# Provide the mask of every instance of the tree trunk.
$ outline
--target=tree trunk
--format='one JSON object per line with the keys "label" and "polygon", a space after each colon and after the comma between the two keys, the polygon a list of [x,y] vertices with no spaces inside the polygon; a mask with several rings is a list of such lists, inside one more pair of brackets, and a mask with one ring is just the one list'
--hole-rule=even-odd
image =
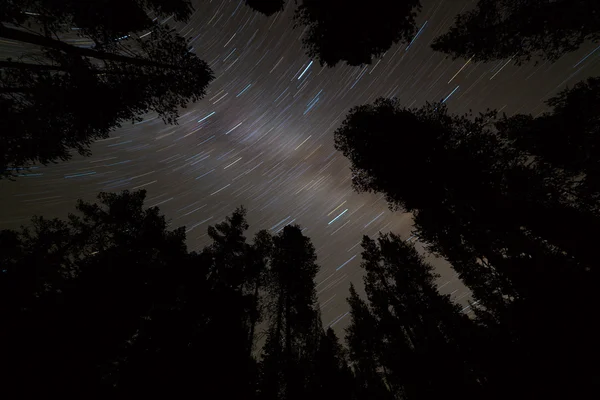
{"label": "tree trunk", "polygon": [[178,70],[183,69],[180,66],[161,63],[139,58],[131,57],[73,46],[58,40],[8,27],[0,24],[0,37],[10,40],[18,41],[44,47],[55,49],[70,54],[104,60],[116,61],[144,67],[154,67]]}
{"label": "tree trunk", "polygon": [[278,346],[279,347],[281,343],[281,330],[282,326],[283,304],[283,290],[281,287],[280,290],[277,306],[276,327],[276,342]]}
{"label": "tree trunk", "polygon": [[286,399],[292,399],[296,392],[296,388],[290,387],[292,382],[294,378],[292,377],[293,373],[292,368],[293,363],[291,355],[291,326],[290,322],[291,308],[289,290],[289,284],[287,290],[288,290],[285,301],[285,330],[286,328],[285,337],[285,355],[286,365],[285,369],[286,373]]}
{"label": "tree trunk", "polygon": [[255,307],[251,316],[249,338],[249,352],[248,356],[251,357],[253,347],[255,328],[256,322],[258,318],[259,310],[258,311],[259,305],[259,295],[260,279],[261,278],[257,277],[255,283],[254,297],[255,303]]}

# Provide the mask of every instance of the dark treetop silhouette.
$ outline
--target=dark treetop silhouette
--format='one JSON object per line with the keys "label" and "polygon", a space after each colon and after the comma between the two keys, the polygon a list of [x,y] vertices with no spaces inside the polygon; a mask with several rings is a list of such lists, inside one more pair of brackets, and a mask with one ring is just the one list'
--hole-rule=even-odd
{"label": "dark treetop silhouette", "polygon": [[434,282],[436,277],[431,266],[424,261],[411,244],[392,234],[381,235],[376,241],[365,236],[363,240],[362,267],[366,273],[364,280],[369,306],[362,302],[352,287],[350,300],[352,321],[347,330],[347,339],[350,349],[350,357],[360,372],[360,382],[363,390],[376,396],[381,392],[381,379],[385,380],[395,398],[418,399],[437,399],[441,396],[475,398],[484,395],[482,380],[485,371],[476,364],[476,353],[473,348],[475,342],[469,334],[476,336],[480,329],[450,301],[448,296],[440,295]]}
{"label": "dark treetop silhouette", "polygon": [[[352,399],[436,398],[449,390],[468,397],[484,396],[490,374],[473,337],[481,336],[483,330],[436,290],[433,271],[412,246],[393,235],[382,235],[376,242],[365,236],[363,258],[368,304],[361,300],[352,286],[349,300],[352,320],[346,334],[348,352],[342,347],[331,328],[324,331],[316,299],[315,278],[318,269],[314,247],[298,226],[285,226],[274,236],[261,230],[250,245],[243,234],[248,227],[243,207],[238,209],[223,222],[207,229],[213,242],[199,253],[186,251],[184,227],[171,231],[157,207],[144,209],[145,191],[124,193],[99,195],[100,204],[78,202],[79,215],[70,215],[68,221],[34,218],[32,226],[18,231],[0,230],[1,265],[0,278],[0,348],[3,354],[0,365],[7,390],[18,390],[25,396],[77,394],[92,397],[168,394],[173,395],[235,396],[240,398],[275,399],[323,398],[338,392]],[[256,347],[258,338],[264,334],[267,341]]]}
{"label": "dark treetop silhouette", "polygon": [[[350,2],[342,0],[325,1],[315,0],[300,0],[297,6],[294,17],[297,27],[302,27],[304,31],[302,39],[303,45],[308,56],[317,60],[323,65],[332,67],[341,62],[354,66],[371,63],[372,59],[382,56],[393,45],[399,42],[409,43],[418,31],[414,20],[421,7],[420,0],[375,1],[367,3],[363,2]],[[285,2],[281,0],[246,0],[249,6],[267,15],[271,15],[283,9]]]}
{"label": "dark treetop silhouette", "polygon": [[[393,209],[402,209],[414,213],[415,232],[428,249],[449,261],[478,301],[480,318],[497,331],[507,330],[507,345],[521,360],[511,379],[522,381],[528,368],[537,372],[523,383],[526,395],[541,391],[538,386],[549,376],[569,376],[564,382],[584,381],[589,371],[565,367],[577,362],[586,348],[597,348],[586,318],[591,312],[592,288],[598,277],[594,252],[595,232],[600,231],[595,180],[595,162],[590,159],[587,164],[570,161],[569,155],[552,160],[549,148],[556,148],[566,138],[572,137],[567,148],[576,151],[579,147],[590,151],[594,148],[584,143],[597,135],[593,102],[598,90],[593,80],[564,92],[548,102],[554,110],[537,118],[524,116],[496,119],[496,112],[490,111],[475,117],[450,115],[443,104],[431,104],[415,109],[402,108],[396,100],[380,99],[373,104],[354,107],[335,134],[336,146],[350,160],[355,189],[383,193]],[[397,151],[409,147],[402,162],[411,166],[411,173],[398,175]],[[572,390],[570,382],[551,389],[565,394]],[[591,100],[591,107],[578,109],[577,105],[583,98]],[[582,121],[569,123],[570,114],[576,111]],[[551,343],[557,351],[551,356],[545,350]],[[559,323],[555,325],[559,315],[566,318]],[[554,293],[561,289],[560,299]]]}
{"label": "dark treetop silhouette", "polygon": [[[187,20],[192,10],[189,1],[117,1],[65,2],[42,0],[32,0],[25,3],[29,11],[25,14],[23,4],[10,2],[0,10],[0,37],[21,43],[29,51],[18,58],[0,61],[0,117],[3,122],[0,149],[0,177],[16,175],[16,171],[36,163],[46,163],[70,159],[72,150],[88,155],[91,141],[107,137],[110,132],[126,121],[140,121],[143,114],[153,111],[167,123],[176,123],[179,108],[202,97],[213,75],[207,64],[191,52],[187,41],[165,25],[153,21],[146,13],[152,12],[156,17],[164,17],[174,14],[176,20]],[[70,38],[86,38],[92,44],[91,49],[70,44]],[[109,6],[117,4],[120,12],[114,12]],[[73,27],[78,27],[77,34],[73,34]]]}
{"label": "dark treetop silhouette", "polygon": [[250,7],[257,11],[261,12],[267,16],[270,16],[284,9],[285,4],[287,0],[245,0],[246,4]]}
{"label": "dark treetop silhouette", "polygon": [[[383,193],[392,208],[413,212],[416,234],[427,250],[448,260],[473,294],[473,301],[462,309],[437,291],[433,269],[411,245],[392,233],[362,240],[365,301],[351,285],[349,300],[351,320],[345,336],[347,352],[332,330],[323,328],[314,284],[318,268],[314,246],[299,226],[285,225],[274,235],[261,230],[249,244],[244,235],[248,228],[243,207],[207,231],[211,243],[198,253],[186,250],[184,227],[172,231],[157,208],[144,209],[145,192],[98,195],[100,204],[78,203],[78,213],[65,221],[35,217],[28,229],[0,231],[0,371],[7,392],[18,392],[27,397],[76,395],[80,397],[183,395],[271,400],[340,397],[354,399],[524,398],[580,397],[592,391],[597,374],[587,355],[598,353],[598,329],[593,323],[598,276],[595,243],[600,224],[597,141],[600,80],[591,78],[547,101],[551,110],[539,116],[521,115],[499,117],[495,111],[463,116],[449,114],[443,103],[408,109],[387,98],[353,109],[335,135],[336,145],[351,162],[355,189]],[[0,11],[0,36],[32,46],[29,57],[1,62],[0,114],[12,131],[3,135],[3,175],[32,162],[68,158],[70,148],[85,153],[89,142],[143,112],[156,111],[166,122],[175,123],[178,107],[201,96],[212,75],[204,63],[189,52],[187,41],[148,17],[175,14],[176,20],[185,21],[192,13],[188,1],[38,1],[4,3]],[[477,10],[457,19],[457,26],[434,45],[438,49],[484,61],[513,57],[518,63],[538,55],[551,61],[587,40],[597,40],[598,7],[595,2],[537,1],[480,1]],[[311,56],[331,66],[343,60],[352,66],[369,62],[398,41],[407,41],[416,33],[413,10],[419,9],[419,2],[381,2],[359,7],[343,2],[302,1],[296,12],[296,23],[305,26],[304,44]],[[282,9],[283,1],[246,2],[269,16]],[[75,25],[93,48],[71,46],[68,32]],[[398,153],[407,147],[403,161],[412,172],[400,174]],[[104,114],[92,115],[83,102],[103,106]],[[109,7],[126,10],[128,14],[106,16]],[[473,308],[472,318],[461,312]]]}
{"label": "dark treetop silhouette", "polygon": [[415,23],[416,11],[420,10],[420,0],[410,0],[362,2],[303,0],[296,11],[295,17],[297,24],[305,27],[306,31],[303,37],[303,43],[308,55],[331,67],[342,61],[353,66],[371,63],[372,59],[380,56],[394,44],[400,42],[409,42],[418,31]]}
{"label": "dark treetop silhouette", "polygon": [[[111,395],[191,394],[248,398],[297,398],[300,393],[315,393],[327,385],[318,372],[327,371],[336,379],[347,379],[349,371],[332,333],[322,329],[315,299],[314,278],[317,268],[314,247],[297,226],[287,226],[274,238],[264,231],[258,233],[253,244],[247,244],[243,233],[248,228],[243,207],[237,210],[223,222],[207,229],[213,243],[198,253],[186,251],[184,228],[168,231],[166,221],[157,208],[144,209],[145,191],[125,192],[121,194],[99,194],[100,204],[78,203],[79,215],[70,215],[68,221],[34,218],[31,227],[20,231],[0,230],[0,347],[3,355],[0,365],[8,390],[19,390],[24,396],[74,394],[95,397]],[[252,351],[257,339],[255,328],[262,317],[268,319],[267,342],[263,356],[259,361]]]}
{"label": "dark treetop silhouette", "polygon": [[454,57],[471,58],[475,61],[491,61],[511,58],[518,64],[533,58],[554,61],[569,52],[576,50],[587,40],[600,41],[600,3],[595,0],[479,0],[474,9],[456,16],[454,24],[448,32],[436,38],[432,45],[434,50],[446,53]]}

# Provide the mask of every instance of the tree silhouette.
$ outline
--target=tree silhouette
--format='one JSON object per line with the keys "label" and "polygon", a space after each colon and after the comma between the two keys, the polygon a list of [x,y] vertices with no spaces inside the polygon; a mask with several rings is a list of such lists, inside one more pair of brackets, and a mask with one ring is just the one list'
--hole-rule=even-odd
{"label": "tree silhouette", "polygon": [[347,328],[345,338],[349,351],[349,357],[355,378],[355,388],[357,399],[391,399],[395,397],[384,382],[380,357],[382,345],[379,334],[378,323],[368,306],[358,295],[352,283],[350,289],[350,295],[347,300],[350,307],[351,322]]}
{"label": "tree silhouette", "polygon": [[[30,54],[23,54],[18,60],[8,59],[0,61],[0,115],[6,127],[3,131],[0,157],[0,176],[18,176],[18,171],[37,162],[45,164],[71,158],[71,149],[88,156],[90,142],[106,136],[125,121],[140,121],[144,113],[155,112],[166,123],[176,123],[179,108],[204,96],[206,88],[213,76],[208,65],[191,52],[188,41],[166,26],[152,21],[146,13],[151,11],[160,17],[174,13],[177,19],[185,20],[192,14],[189,2],[181,0],[172,3],[155,0],[147,2],[128,0],[122,5],[132,12],[129,25],[121,11],[115,18],[107,6],[113,1],[73,2],[57,2],[46,0],[28,1],[32,11],[26,14],[18,7],[11,4],[0,12],[0,37],[21,43]],[[69,44],[73,25],[79,28],[78,34],[95,45],[90,49]]]}
{"label": "tree silhouette", "polygon": [[346,351],[340,343],[338,338],[332,328],[328,328],[325,332],[321,331],[317,352],[313,361],[314,368],[309,384],[309,393],[316,398],[328,398],[331,396],[337,396],[350,399],[356,398],[355,393],[354,377],[348,363]]}
{"label": "tree silhouette", "polygon": [[266,15],[266,16],[270,16],[278,12],[283,10],[285,5],[285,0],[245,0],[246,4],[253,9]]}
{"label": "tree silhouette", "polygon": [[[7,379],[6,383],[28,395],[56,393],[102,393],[109,388],[102,383],[102,378],[110,374],[110,365],[128,339],[134,337],[142,321],[164,306],[173,292],[172,283],[167,266],[181,264],[186,256],[184,229],[167,230],[167,224],[156,208],[142,209],[145,192],[99,195],[100,205],[79,202],[77,208],[81,215],[70,215],[68,221],[34,218],[32,227],[20,231],[2,231],[0,247],[4,250],[12,247],[13,252],[3,254],[0,278],[2,301],[2,372]],[[33,378],[39,385],[26,385]],[[64,382],[65,375],[74,381]]]}
{"label": "tree silhouette", "polygon": [[[506,312],[475,308],[476,322],[460,312],[459,308],[437,290],[433,269],[412,246],[391,233],[375,239],[363,238],[363,262],[366,303],[351,285],[349,301],[351,322],[346,331],[347,352],[331,328],[324,331],[317,305],[314,280],[318,268],[314,247],[298,226],[286,226],[276,237],[259,230],[251,244],[244,238],[248,226],[243,207],[207,230],[212,242],[198,253],[186,251],[184,227],[172,231],[157,208],[144,208],[145,191],[117,194],[100,193],[98,205],[79,201],[77,211],[65,221],[35,217],[28,229],[0,231],[0,366],[7,390],[18,390],[28,397],[56,394],[121,397],[163,395],[270,399],[341,396],[352,399],[439,398],[442,394],[472,398],[527,398],[536,393],[550,394],[538,386],[547,375],[588,389],[592,373],[574,364],[554,372],[558,364],[550,359],[574,362],[584,349],[593,349],[596,331],[581,321],[593,308],[584,304],[561,318],[554,315],[584,298],[576,290],[593,290],[595,280],[582,285],[567,274],[562,282],[578,286],[561,289],[575,299],[547,296],[540,292],[523,291],[517,300],[506,301]],[[463,272],[473,282],[477,282],[477,266],[488,268],[478,259]],[[256,332],[266,328],[266,341],[260,350]],[[496,284],[489,276],[482,276],[482,288]],[[556,384],[550,390],[564,394],[566,385]],[[505,265],[492,268],[502,277]],[[444,242],[434,243],[442,251],[448,250]],[[550,355],[546,355],[549,344],[555,344]],[[569,346],[561,345],[560,338],[569,340]],[[255,359],[256,351],[262,350],[262,357]]]}
{"label": "tree silhouette", "polygon": [[476,61],[491,61],[510,58],[519,64],[534,58],[554,61],[565,54],[576,50],[587,40],[596,41],[600,40],[600,4],[593,0],[564,1],[534,0],[521,1],[507,0],[479,0],[475,8],[456,16],[454,24],[449,31],[434,40],[432,48],[450,55],[454,58],[470,58]]}
{"label": "tree silhouette", "polygon": [[[121,38],[131,32],[150,28],[154,25],[153,18],[148,14],[163,18],[172,16],[175,21],[186,21],[192,15],[193,9],[190,0],[175,0],[171,1],[157,0],[91,0],[83,2],[75,0],[7,0],[0,11],[0,20],[20,27],[26,27],[30,30],[48,36],[68,32],[74,27],[84,36],[92,38],[96,45],[110,45],[111,41]],[[110,13],[109,9],[120,9],[121,13]]]}
{"label": "tree silhouette", "polygon": [[559,170],[565,175],[562,179],[566,183],[562,190],[569,193],[570,201],[577,207],[589,209],[597,215],[600,211],[599,207],[600,193],[600,167],[598,163],[600,147],[599,138],[600,121],[598,115],[600,108],[600,78],[590,78],[578,83],[572,88],[564,90],[546,103],[552,110],[535,118],[528,115],[518,115],[502,118],[496,125],[500,133],[515,147],[535,157],[541,168]]}
{"label": "tree silhouette", "polygon": [[[394,100],[380,99],[374,104],[354,108],[336,134],[336,146],[351,161],[354,187],[359,190],[384,193],[392,208],[413,212],[417,236],[435,253],[444,257],[450,262],[490,316],[494,323],[506,327],[509,337],[502,343],[515,343],[512,350],[520,359],[515,378],[522,379],[526,370],[537,372],[523,384],[538,392],[544,376],[568,376],[572,379],[588,372],[567,370],[561,366],[574,362],[584,351],[584,342],[591,347],[595,346],[585,314],[591,312],[584,304],[592,304],[592,282],[597,282],[597,272],[590,249],[593,239],[588,233],[599,229],[598,217],[591,209],[577,206],[563,189],[576,184],[560,167],[542,162],[507,139],[506,123],[495,126],[495,111],[474,117],[449,115],[442,104],[430,104],[418,109],[404,109]],[[543,349],[568,337],[577,342],[577,351],[569,353],[563,345],[551,358]],[[586,332],[575,339],[571,330],[574,325]],[[554,293],[560,286],[569,294],[558,299]],[[411,168],[411,173],[397,176],[397,168]],[[556,328],[557,315],[567,316],[562,324]],[[564,108],[563,102],[557,101],[558,113]],[[553,389],[568,391],[567,385]],[[515,130],[512,137],[520,137]]]}
{"label": "tree silhouette", "polygon": [[304,26],[306,30],[303,35],[303,45],[308,55],[321,63],[332,67],[342,61],[353,66],[371,63],[373,58],[379,57],[393,45],[399,42],[410,42],[418,31],[415,22],[416,13],[421,7],[420,0],[378,1],[374,3],[349,3],[345,1],[331,1],[303,0],[295,12],[296,25]]}
{"label": "tree silhouette", "polygon": [[[192,393],[213,396],[223,394],[244,398],[253,398],[257,390],[258,365],[252,354],[255,327],[264,315],[264,294],[272,248],[271,236],[263,230],[257,234],[254,243],[247,245],[244,233],[248,226],[243,208],[239,208],[223,222],[207,229],[213,242],[199,253],[187,253],[183,227],[169,232],[166,221],[157,208],[144,209],[145,191],[119,194],[100,193],[100,204],[78,202],[79,215],[70,215],[67,221],[34,218],[31,226],[20,231],[0,230],[1,266],[0,281],[1,371],[10,380],[7,387],[17,389],[30,379],[40,383],[21,390],[28,396],[55,393],[132,396],[164,394],[180,396]],[[302,340],[308,345],[322,329],[315,311],[313,320],[297,322],[296,329],[304,334]],[[64,376],[71,376],[76,382],[65,382]]]}
{"label": "tree silhouette", "polygon": [[317,270],[315,250],[308,238],[304,236],[298,226],[286,226],[273,240],[273,248],[270,266],[270,279],[268,291],[271,300],[269,306],[269,325],[261,365],[262,383],[261,394],[264,399],[282,398],[287,399],[296,399],[304,397],[308,384],[308,371],[318,347],[318,341],[322,332],[320,317],[316,309],[316,293],[314,280]]}
{"label": "tree silhouette", "polygon": [[254,242],[248,250],[248,259],[246,264],[245,279],[245,293],[250,296],[249,315],[249,322],[250,327],[249,334],[249,354],[254,350],[256,331],[257,325],[263,321],[267,305],[267,300],[265,295],[269,282],[269,262],[273,249],[273,243],[271,235],[266,230],[261,230],[255,235]]}
{"label": "tree silhouette", "polygon": [[[198,347],[198,359],[203,359],[209,368],[203,372],[207,383],[202,393],[212,397],[222,395],[245,398],[253,386],[248,371],[256,368],[251,353],[254,337],[250,335],[257,321],[259,299],[255,297],[257,280],[263,272],[259,269],[265,265],[260,263],[267,255],[257,251],[262,248],[269,248],[268,238],[263,238],[252,249],[256,252],[252,258],[244,233],[248,228],[245,209],[240,207],[222,223],[209,227],[208,234],[214,243],[204,249],[203,255],[209,262],[208,280],[210,289],[210,301],[215,303],[209,309],[209,324]],[[206,348],[206,343],[213,343],[210,348]],[[232,381],[237,382],[236,386],[227,383]]]}
{"label": "tree silhouette", "polygon": [[425,262],[412,246],[393,234],[381,235],[376,242],[368,237],[363,237],[363,262],[360,266],[365,269],[365,288],[375,324],[375,337],[378,341],[372,354],[380,363],[387,383],[393,393],[404,398],[438,398],[442,392],[449,396],[453,393],[472,398],[478,398],[483,394],[476,375],[483,373],[474,359],[470,343],[466,338],[477,331],[476,326],[445,296],[439,295],[434,280],[437,276],[433,272],[433,268]]}

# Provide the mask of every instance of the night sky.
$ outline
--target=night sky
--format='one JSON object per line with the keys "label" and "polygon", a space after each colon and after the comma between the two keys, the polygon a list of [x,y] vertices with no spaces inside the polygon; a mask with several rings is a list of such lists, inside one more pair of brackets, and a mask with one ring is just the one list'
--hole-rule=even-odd
{"label": "night sky", "polygon": [[[198,250],[208,243],[206,226],[220,222],[240,204],[248,208],[249,236],[261,228],[275,233],[291,222],[300,224],[315,245],[322,268],[316,280],[325,325],[344,327],[348,319],[345,300],[350,282],[361,283],[359,242],[362,236],[391,231],[410,238],[410,215],[390,212],[380,196],[352,192],[349,165],[345,158],[333,148],[333,133],[351,107],[384,97],[398,97],[405,106],[419,106],[428,101],[445,101],[451,111],[461,113],[496,108],[508,114],[529,113],[536,115],[546,109],[542,102],[564,88],[592,75],[600,75],[600,50],[591,44],[553,63],[515,67],[509,60],[487,64],[449,59],[428,49],[433,38],[447,30],[456,14],[469,2],[455,0],[425,1],[418,20],[421,30],[411,43],[392,47],[383,58],[368,66],[324,68],[306,56],[301,46],[302,29],[292,29],[293,2],[289,2],[285,11],[269,18],[246,7],[241,0],[199,2],[188,24],[176,27],[183,36],[190,37],[196,53],[210,64],[216,77],[204,99],[182,111],[178,126],[169,126],[152,116],[135,125],[127,125],[92,147],[93,157],[75,156],[71,162],[36,168],[13,182],[0,180],[0,228],[14,228],[27,223],[33,214],[63,217],[74,209],[76,199],[93,200],[99,191],[147,189],[147,206],[159,206],[174,227],[186,225],[189,250]],[[468,295],[447,266],[438,262],[442,291],[460,301]],[[397,175],[411,174],[411,165],[403,162],[403,156],[411,148],[397,148]],[[19,47],[0,41],[0,52],[17,54]],[[419,132],[397,132],[406,135]]]}

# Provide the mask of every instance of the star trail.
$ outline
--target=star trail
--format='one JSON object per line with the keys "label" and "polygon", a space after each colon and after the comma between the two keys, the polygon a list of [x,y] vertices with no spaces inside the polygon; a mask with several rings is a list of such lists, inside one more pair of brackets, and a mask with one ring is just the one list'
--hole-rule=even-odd
{"label": "star trail", "polygon": [[[144,189],[148,192],[146,206],[159,206],[174,227],[185,226],[190,250],[197,250],[209,243],[205,228],[220,221],[240,204],[248,208],[249,238],[261,228],[276,234],[288,224],[300,224],[317,249],[321,269],[316,281],[324,323],[341,328],[347,320],[348,308],[345,299],[350,282],[360,285],[360,237],[390,231],[410,239],[411,215],[389,211],[383,197],[353,192],[348,161],[333,148],[333,133],[351,107],[373,101],[379,97],[398,97],[405,106],[419,106],[428,101],[444,101],[453,113],[478,112],[492,107],[508,114],[544,112],[543,101],[569,85],[600,72],[600,51],[590,44],[554,63],[529,64],[516,68],[510,59],[488,64],[459,59],[454,61],[429,49],[432,39],[447,30],[455,17],[469,2],[451,1],[425,1],[419,17],[419,31],[410,43],[401,43],[391,48],[382,58],[362,67],[337,66],[330,69],[307,57],[301,45],[303,31],[292,27],[293,2],[289,2],[284,11],[268,18],[235,1],[196,1],[196,10],[188,24],[175,26],[180,34],[190,39],[193,50],[210,65],[216,75],[205,98],[181,111],[178,126],[168,126],[151,114],[138,123],[125,125],[109,138],[94,143],[91,158],[76,156],[69,162],[36,167],[14,181],[0,181],[1,198],[0,227],[10,229],[26,223],[34,214],[61,218],[74,210],[76,199],[93,200],[98,192]],[[459,302],[469,295],[445,263],[437,261],[441,290]],[[397,175],[411,174],[411,165],[403,162],[403,154],[412,150],[401,147],[397,151]],[[13,43],[2,41],[0,51],[10,54],[20,51]]]}

